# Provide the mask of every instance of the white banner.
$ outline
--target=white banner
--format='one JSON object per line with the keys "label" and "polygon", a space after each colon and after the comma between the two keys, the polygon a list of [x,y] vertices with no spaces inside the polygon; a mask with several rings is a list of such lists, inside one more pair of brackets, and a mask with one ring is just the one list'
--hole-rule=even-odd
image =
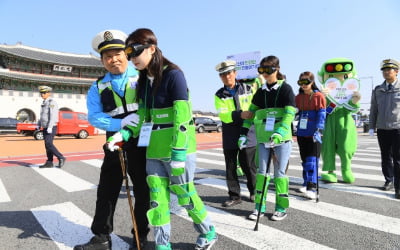
{"label": "white banner", "polygon": [[227,59],[236,61],[237,80],[238,79],[252,79],[258,77],[258,75],[257,68],[258,68],[261,57],[261,52],[259,51],[254,51],[256,52],[251,52],[233,55],[227,56]]}

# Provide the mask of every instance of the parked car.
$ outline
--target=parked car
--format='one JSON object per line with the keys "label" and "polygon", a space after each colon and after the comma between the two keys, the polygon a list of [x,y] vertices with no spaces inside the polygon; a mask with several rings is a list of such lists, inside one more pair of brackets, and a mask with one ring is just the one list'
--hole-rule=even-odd
{"label": "parked car", "polygon": [[[84,139],[91,135],[97,134],[95,129],[87,120],[87,114],[79,112],[61,111],[59,113],[59,121],[57,127],[56,135],[59,136],[71,135],[77,137],[75,138]],[[26,135],[33,135],[36,140],[40,140],[43,139],[43,130],[37,130],[37,123],[17,123],[17,132]]]}
{"label": "parked car", "polygon": [[0,118],[0,133],[17,133],[17,129],[16,127],[18,122],[20,122],[17,119],[8,117],[9,118]]}
{"label": "parked car", "polygon": [[299,115],[296,115],[292,123],[292,134],[293,136],[297,136],[297,127],[299,120]]}
{"label": "parked car", "polygon": [[207,117],[194,117],[194,122],[196,127],[196,131],[200,133],[207,132],[205,131],[211,132],[213,131],[222,132],[222,123],[221,121],[217,121]]}

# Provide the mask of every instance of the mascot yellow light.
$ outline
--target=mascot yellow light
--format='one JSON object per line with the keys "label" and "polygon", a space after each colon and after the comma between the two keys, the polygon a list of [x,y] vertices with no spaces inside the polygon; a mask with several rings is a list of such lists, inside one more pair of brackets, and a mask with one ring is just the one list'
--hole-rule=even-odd
{"label": "mascot yellow light", "polygon": [[323,163],[322,170],[328,172],[321,175],[321,180],[328,182],[337,182],[335,158],[336,154],[339,155],[341,163],[341,172],[343,181],[347,183],[353,183],[355,179],[352,172],[351,165],[352,158],[357,148],[357,132],[354,120],[351,115],[359,111],[359,101],[361,98],[359,91],[359,81],[356,77],[356,71],[352,60],[345,58],[334,58],[325,62],[318,73],[319,80],[324,86],[322,92],[327,96],[327,106],[326,110],[327,114],[325,128],[323,135],[322,154]]}

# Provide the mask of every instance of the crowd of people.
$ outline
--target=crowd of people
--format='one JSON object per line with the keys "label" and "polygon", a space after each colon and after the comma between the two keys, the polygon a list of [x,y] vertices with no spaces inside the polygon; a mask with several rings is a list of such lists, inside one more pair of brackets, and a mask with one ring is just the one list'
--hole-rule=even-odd
{"label": "crowd of people", "polygon": [[[95,36],[92,42],[93,49],[101,55],[101,61],[108,73],[95,81],[88,92],[87,103],[89,123],[106,131],[105,154],[100,174],[95,213],[91,228],[94,235],[89,242],[75,246],[75,250],[100,249],[112,249],[111,234],[113,230],[113,217],[124,175],[120,167],[122,162],[117,152],[124,151],[128,174],[132,180],[135,197],[134,215],[137,225],[132,228],[133,240],[131,249],[142,248],[147,244],[149,226],[153,227],[155,246],[156,250],[171,249],[170,191],[177,195],[179,205],[186,209],[198,234],[194,249],[210,249],[218,239],[217,231],[193,182],[196,165],[196,143],[189,89],[181,69],[165,57],[158,46],[157,36],[149,29],[143,28],[134,31],[128,36],[120,30],[104,30]],[[229,198],[221,203],[226,209],[242,203],[242,196],[237,171],[237,164],[241,166],[246,177],[250,203],[254,202],[254,210],[249,213],[248,219],[255,220],[265,215],[267,192],[271,180],[270,169],[271,161],[273,168],[273,180],[276,194],[275,207],[271,220],[278,221],[286,219],[289,206],[289,179],[286,174],[292,147],[292,123],[297,113],[299,117],[297,137],[303,169],[303,186],[298,190],[310,199],[318,199],[318,176],[319,160],[321,153],[323,158],[322,170],[326,172],[320,178],[328,182],[337,182],[335,171],[335,154],[340,155],[343,182],[352,183],[356,180],[351,171],[351,159],[356,149],[354,137],[358,136],[350,113],[357,112],[361,96],[356,89],[347,102],[340,106],[330,96],[331,89],[325,81],[343,82],[356,77],[353,61],[343,58],[332,59],[323,64],[318,74],[319,79],[325,86],[322,90],[317,87],[314,74],[308,71],[302,72],[298,80],[299,92],[296,96],[282,73],[278,57],[271,55],[261,59],[258,69],[259,77],[252,83],[237,81],[236,61],[224,60],[215,66],[223,85],[214,95],[215,106],[223,125],[222,143],[226,167],[226,180]],[[385,81],[373,90],[371,103],[370,134],[376,129],[382,157],[382,169],[385,179],[384,190],[395,189],[395,198],[399,199],[400,155],[400,86],[397,82],[399,63],[391,58],[382,62],[381,68]],[[66,159],[56,154],[61,166]],[[134,67],[128,65],[129,59]]]}

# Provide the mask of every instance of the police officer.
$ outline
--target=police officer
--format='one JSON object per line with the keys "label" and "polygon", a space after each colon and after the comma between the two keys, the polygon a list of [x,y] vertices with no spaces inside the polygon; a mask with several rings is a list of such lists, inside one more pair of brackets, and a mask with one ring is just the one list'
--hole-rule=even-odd
{"label": "police officer", "polygon": [[[136,128],[140,118],[136,113],[138,106],[136,98],[136,89],[138,74],[136,70],[128,65],[128,60],[124,50],[127,35],[121,31],[115,30],[107,30],[99,33],[95,36],[92,42],[93,49],[100,54],[102,63],[108,72],[91,85],[87,97],[88,119],[93,126],[106,131],[106,139],[128,125]],[[111,249],[111,240],[110,235],[113,230],[113,218],[123,179],[118,152],[109,150],[104,146],[105,157],[101,168],[97,197],[95,215],[91,227],[94,237],[86,244],[75,246],[76,250],[95,249]],[[127,156],[127,171],[132,181],[135,198],[134,211],[141,247],[146,243],[149,230],[146,213],[149,207],[149,192],[146,180],[146,147],[137,147],[137,138],[132,138],[123,144],[123,148]],[[131,247],[136,248],[135,236]]]}
{"label": "police officer", "polygon": [[39,168],[53,168],[53,156],[55,155],[58,159],[59,163],[58,167],[62,167],[65,163],[66,159],[58,150],[53,143],[54,137],[57,131],[58,115],[59,110],[56,102],[52,97],[51,99],[52,88],[48,86],[39,86],[39,90],[40,94],[43,99],[42,106],[41,104],[40,118],[37,129],[43,128],[44,142],[47,156],[47,160],[44,164],[39,166]]}
{"label": "police officer", "polygon": [[215,95],[215,107],[222,122],[223,149],[226,167],[226,180],[228,188],[229,199],[221,205],[225,207],[230,207],[241,203],[240,186],[236,170],[238,158],[241,167],[247,178],[247,185],[250,195],[250,200],[254,202],[254,197],[256,178],[256,167],[255,163],[256,143],[255,134],[253,125],[248,135],[247,147],[239,148],[237,143],[240,136],[240,131],[244,119],[250,118],[248,115],[252,116],[248,109],[256,89],[249,85],[236,81],[236,69],[235,71],[236,62],[232,60],[227,60],[218,64],[215,68],[219,75],[224,86],[217,91]]}
{"label": "police officer", "polygon": [[393,59],[387,59],[382,61],[380,67],[385,81],[374,89],[372,93],[369,121],[370,128],[369,132],[370,136],[374,135],[374,130],[377,129],[377,135],[381,153],[381,166],[385,181],[382,189],[387,191],[395,189],[395,198],[400,200],[400,85],[397,76],[400,66],[399,62]]}

